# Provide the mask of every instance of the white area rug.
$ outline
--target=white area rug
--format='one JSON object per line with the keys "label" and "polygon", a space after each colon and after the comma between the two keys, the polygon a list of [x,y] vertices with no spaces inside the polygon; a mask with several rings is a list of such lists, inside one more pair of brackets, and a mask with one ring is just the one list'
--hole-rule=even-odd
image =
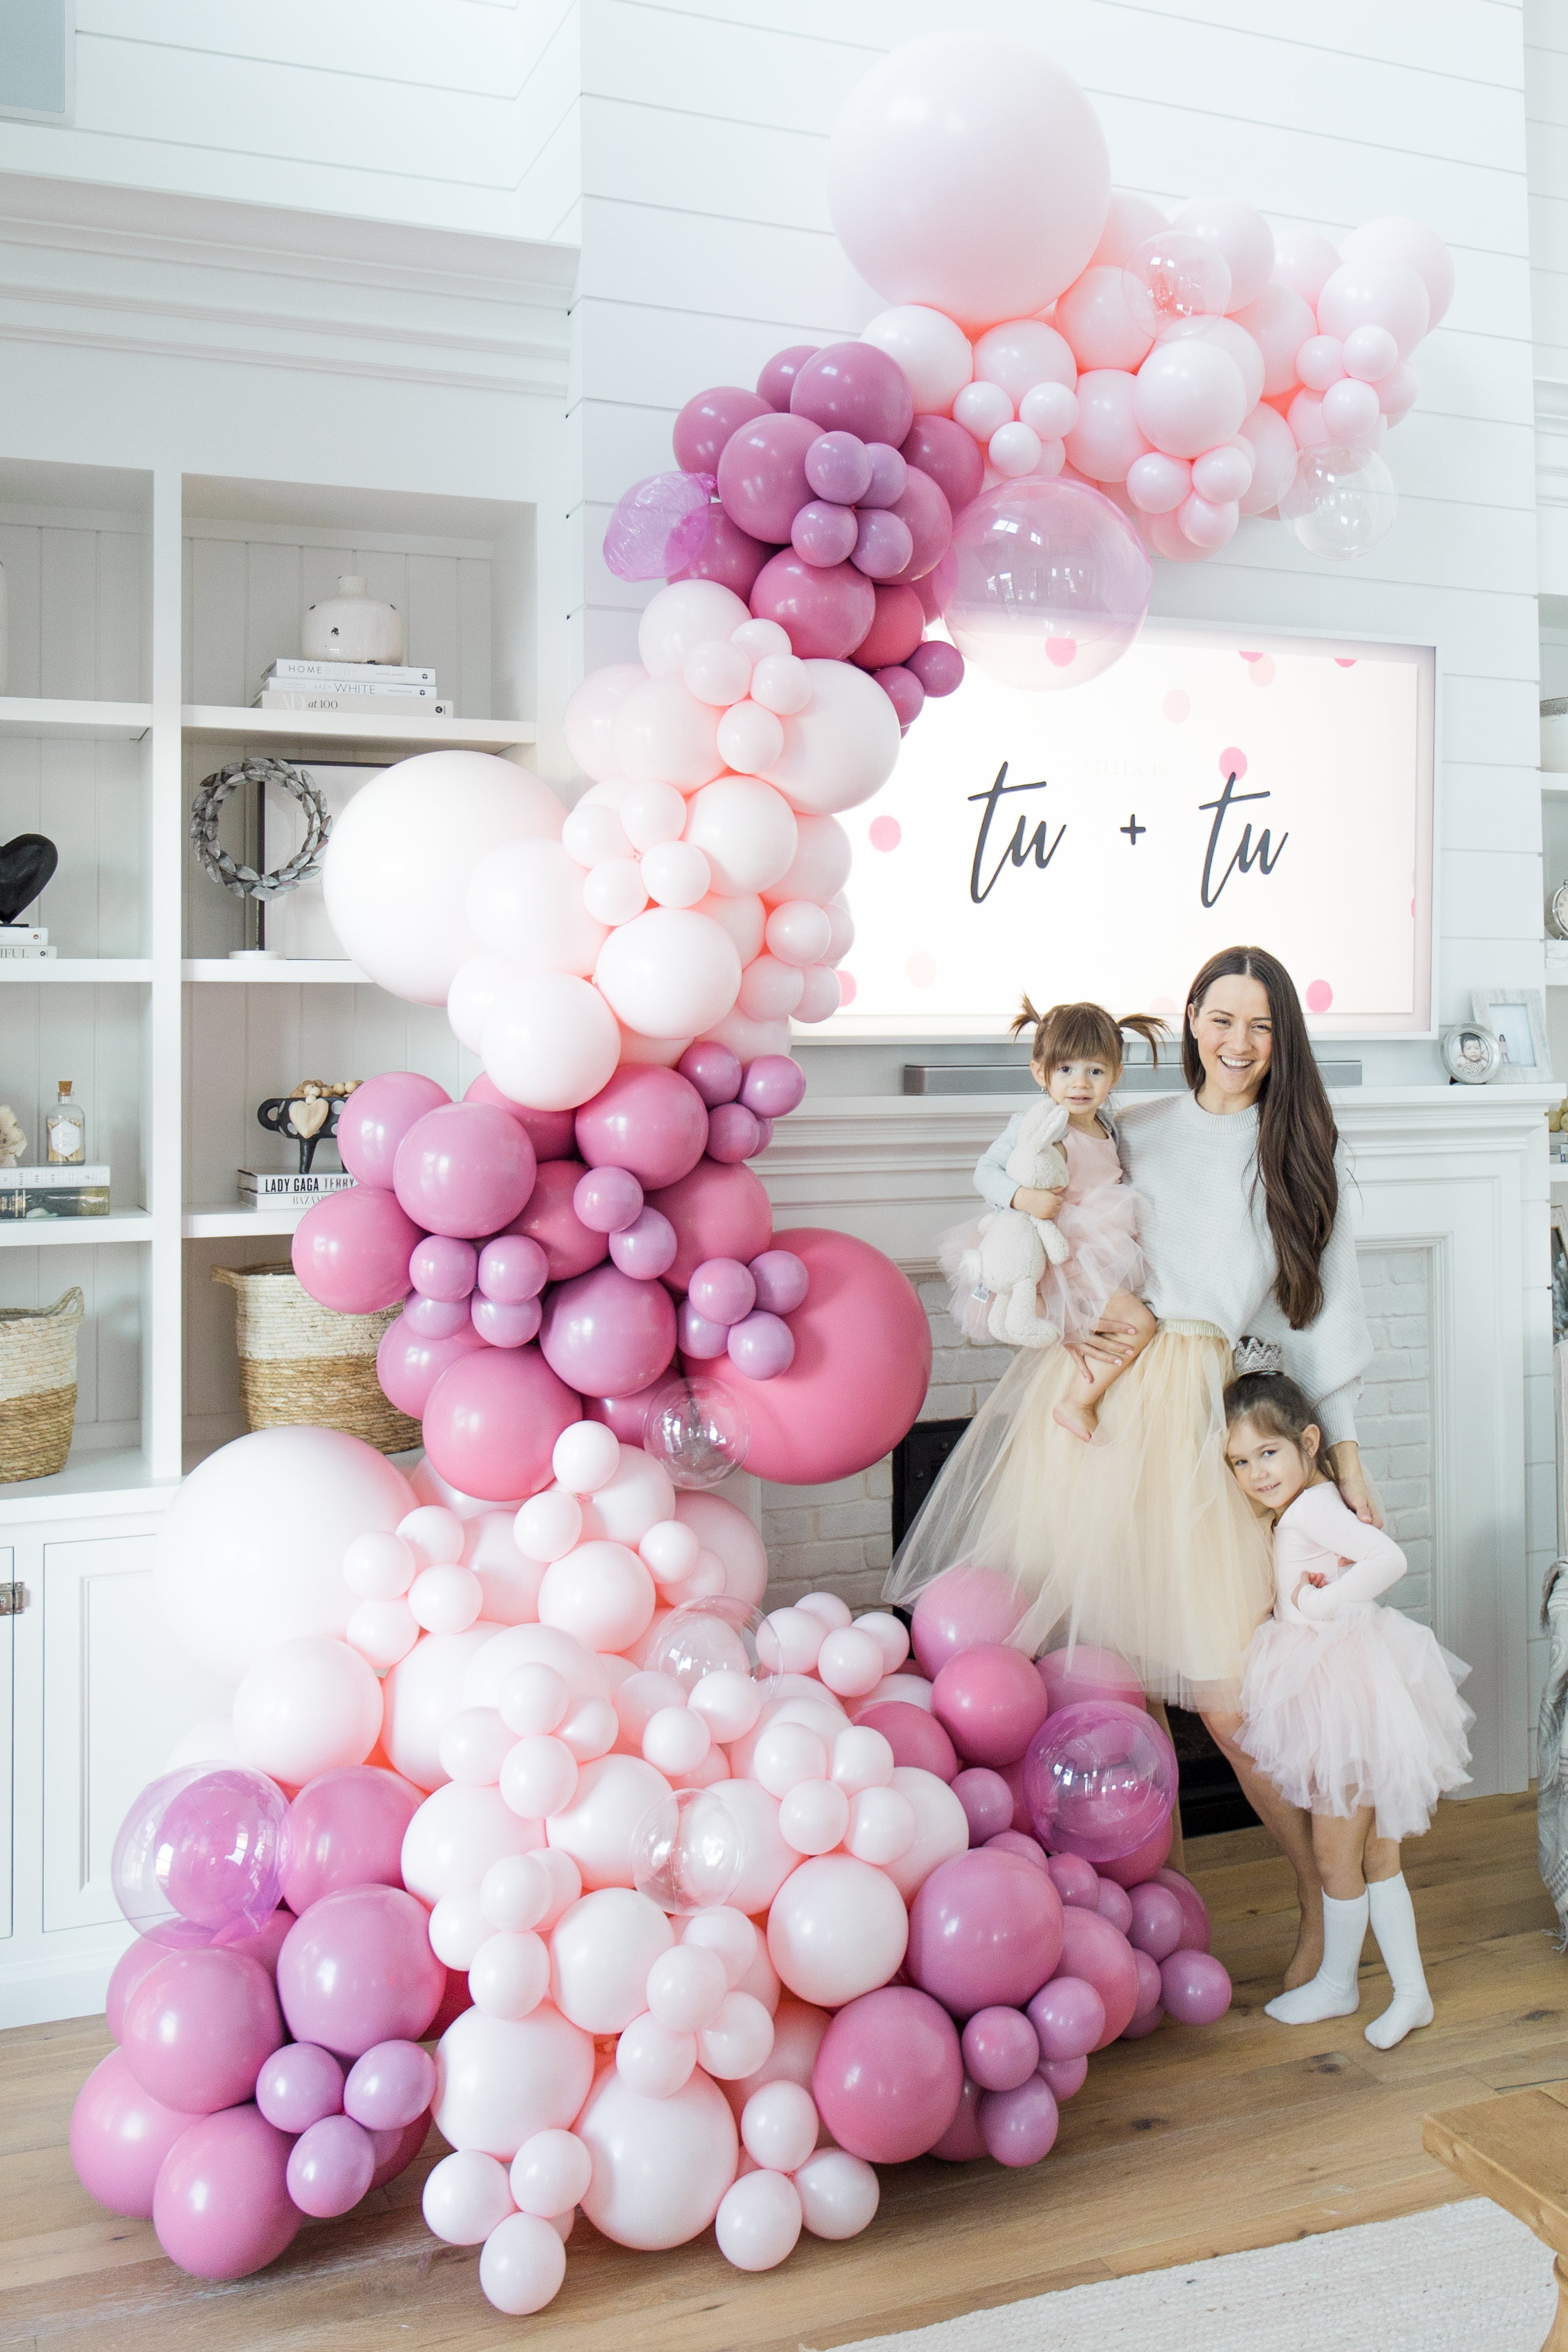
{"label": "white area rug", "polygon": [[1387,2223],[1353,2227],[1270,2248],[1020,2301],[920,2330],[862,2340],[840,2352],[1539,2352],[1557,2306],[1551,2252],[1521,2223],[1485,2200],[1475,2199]]}

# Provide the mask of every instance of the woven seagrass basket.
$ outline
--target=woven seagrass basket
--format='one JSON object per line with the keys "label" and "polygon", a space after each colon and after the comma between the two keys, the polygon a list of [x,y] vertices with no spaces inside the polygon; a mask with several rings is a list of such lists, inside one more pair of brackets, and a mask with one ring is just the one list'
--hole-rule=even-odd
{"label": "woven seagrass basket", "polygon": [[72,1438],[77,1392],[77,1339],[84,1310],[83,1291],[74,1286],[50,1307],[39,1309],[0,1309],[0,1484],[53,1475],[64,1468]]}
{"label": "woven seagrass basket", "polygon": [[396,1306],[367,1315],[343,1315],[326,1308],[311,1297],[287,1264],[246,1268],[211,1267],[211,1278],[235,1291],[241,1398],[247,1430],[304,1424],[338,1428],[389,1454],[418,1446],[422,1442],[420,1423],[393,1408],[382,1391],[376,1376],[376,1351],[382,1334],[400,1310]]}

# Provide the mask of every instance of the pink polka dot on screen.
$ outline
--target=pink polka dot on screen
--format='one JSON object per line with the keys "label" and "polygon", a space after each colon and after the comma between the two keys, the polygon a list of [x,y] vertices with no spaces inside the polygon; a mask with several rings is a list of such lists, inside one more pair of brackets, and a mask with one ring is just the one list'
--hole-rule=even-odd
{"label": "pink polka dot on screen", "polygon": [[1218,759],[1218,772],[1222,777],[1228,777],[1233,773],[1239,781],[1246,776],[1248,766],[1246,755],[1239,748],[1232,746],[1222,750]]}
{"label": "pink polka dot on screen", "polygon": [[1149,1011],[1161,1020],[1173,1021],[1178,1016],[1180,1009],[1173,998],[1162,995],[1154,997],[1149,1003]]}
{"label": "pink polka dot on screen", "polygon": [[1333,992],[1331,985],[1326,980],[1317,979],[1310,982],[1304,992],[1304,1002],[1308,1011],[1316,1013],[1326,1013],[1332,1005],[1333,999]]}
{"label": "pink polka dot on screen", "polygon": [[868,838],[871,845],[878,851],[891,852],[898,847],[902,838],[902,829],[897,820],[890,815],[881,814],[873,820],[868,830]]}
{"label": "pink polka dot on screen", "polygon": [[936,959],[927,951],[918,951],[908,958],[905,968],[907,977],[913,985],[923,988],[931,986],[935,982],[938,970]]}
{"label": "pink polka dot on screen", "polygon": [[1355,666],[1355,657],[1333,657],[1335,666],[1347,669]]}
{"label": "pink polka dot on screen", "polygon": [[1264,657],[1260,652],[1241,650],[1239,655],[1242,660],[1249,664],[1256,663]]}
{"label": "pink polka dot on screen", "polygon": [[1251,685],[1260,688],[1266,688],[1273,683],[1276,676],[1276,665],[1270,656],[1263,655],[1256,659],[1249,673]]}
{"label": "pink polka dot on screen", "polygon": [[1191,708],[1189,696],[1182,689],[1173,689],[1165,696],[1162,708],[1165,718],[1172,723],[1182,723],[1188,717]]}
{"label": "pink polka dot on screen", "polygon": [[858,992],[857,984],[852,973],[841,967],[837,970],[840,987],[840,1010],[846,1009],[854,1000]]}
{"label": "pink polka dot on screen", "polygon": [[1075,639],[1070,636],[1051,636],[1047,638],[1045,648],[1048,659],[1053,666],[1064,667],[1070,666],[1075,658],[1078,650]]}

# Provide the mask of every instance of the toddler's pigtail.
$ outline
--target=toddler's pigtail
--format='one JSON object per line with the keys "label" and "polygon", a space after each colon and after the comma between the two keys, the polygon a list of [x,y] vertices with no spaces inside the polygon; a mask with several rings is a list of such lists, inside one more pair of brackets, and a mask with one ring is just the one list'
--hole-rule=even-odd
{"label": "toddler's pigtail", "polygon": [[1022,997],[1020,1010],[1011,1023],[1009,1033],[1016,1040],[1027,1027],[1033,1030],[1037,1036],[1041,1025],[1041,1017],[1026,993]]}
{"label": "toddler's pigtail", "polygon": [[1154,1065],[1157,1067],[1159,1045],[1163,1042],[1169,1042],[1172,1033],[1165,1022],[1153,1015],[1139,1013],[1121,1018],[1118,1025],[1121,1031],[1137,1034],[1149,1045]]}

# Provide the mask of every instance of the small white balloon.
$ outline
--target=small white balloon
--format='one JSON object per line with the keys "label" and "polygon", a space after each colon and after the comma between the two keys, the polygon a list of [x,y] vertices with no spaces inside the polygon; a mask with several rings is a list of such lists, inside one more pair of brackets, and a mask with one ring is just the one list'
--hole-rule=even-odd
{"label": "small white balloon", "polygon": [[510,2168],[510,2192],[519,2210],[549,2221],[570,2211],[586,2193],[591,2179],[591,2157],[584,2143],[570,2131],[555,2128],[530,2136],[518,2149]]}
{"label": "small white balloon", "polygon": [[570,1425],[556,1442],[552,1455],[552,1469],[560,1486],[578,1496],[594,1495],[613,1482],[622,1465],[622,1448],[613,1433],[603,1423],[580,1420]]}
{"label": "small white balloon", "polygon": [[645,2012],[632,2020],[621,2034],[616,2048],[616,2069],[631,2089],[644,2097],[664,2098],[674,2095],[689,2080],[696,2065],[696,2041],[694,2033],[669,2031]]}
{"label": "small white balloon", "polygon": [[777,762],[783,751],[784,738],[780,719],[762,702],[750,699],[737,702],[723,714],[716,731],[716,747],[727,768],[748,776]]}
{"label": "small white balloon", "polygon": [[695,1713],[684,1703],[659,1708],[650,1718],[643,1730],[642,1747],[644,1759],[672,1778],[682,1778],[697,1770],[710,1752],[713,1733],[702,1716]]}
{"label": "small white balloon", "polygon": [[792,2181],[783,2173],[759,2169],[739,2177],[726,2193],[716,2216],[715,2231],[719,2250],[733,2265],[746,2272],[761,2272],[774,2268],[786,2260],[799,2240],[803,2218],[802,2200]]}
{"label": "small white balloon", "polygon": [[918,1825],[915,1810],[908,1799],[893,1787],[874,1786],[858,1790],[850,1801],[848,1822],[843,1842],[848,1852],[858,1859],[883,1867],[900,1860],[915,1844]]}
{"label": "small white balloon", "polygon": [[792,2177],[801,2201],[805,2227],[811,2234],[828,2240],[845,2240],[862,2232],[875,2217],[880,2200],[880,2181],[872,2165],[838,2148],[821,2148],[812,2154]]}
{"label": "small white balloon", "polygon": [[714,1738],[724,1744],[742,1738],[755,1727],[761,1713],[764,1695],[756,1681],[734,1669],[718,1669],[706,1675],[689,1696],[689,1708],[707,1721]]}
{"label": "small white balloon", "polygon": [[494,1932],[481,1944],[469,1967],[469,1990],[474,2004],[488,2015],[516,2020],[532,2013],[549,1988],[550,1960],[549,1948],[538,1934],[527,1931]]}
{"label": "small white balloon", "polygon": [[827,1591],[817,1591],[805,1595],[793,1605],[809,1615],[815,1617],[826,1631],[830,1632],[848,1627],[852,1622],[852,1612],[839,1594]]}
{"label": "small white balloon", "polygon": [[672,2033],[697,2032],[716,2021],[732,1988],[720,1955],[701,1946],[683,1943],[660,1954],[647,1972],[645,2006],[657,2023]]}
{"label": "small white balloon", "polygon": [[[476,1953],[493,1929],[485,1911],[480,1886],[466,1885],[456,1887],[440,1896],[431,1912],[428,1929],[431,1948],[444,1967],[462,1971],[469,1969]],[[508,1857],[518,1862],[526,1857]]]}
{"label": "small white balloon", "polygon": [[639,1540],[637,1549],[658,1585],[680,1582],[695,1568],[701,1547],[696,1531],[676,1517],[654,1523]]}
{"label": "small white balloon", "polygon": [[769,1612],[758,1633],[758,1651],[763,1664],[771,1673],[809,1674],[814,1665],[827,1632],[820,1616],[793,1606]]}
{"label": "small white balloon", "polygon": [[479,1786],[497,1784],[502,1762],[516,1736],[509,1729],[496,1708],[462,1708],[449,1719],[441,1733],[437,1750],[442,1767],[453,1781]]}
{"label": "small white balloon", "polygon": [[479,2260],[479,2280],[482,2290],[494,2307],[509,2315],[528,2315],[545,2308],[559,2292],[566,2272],[566,2249],[560,2236],[549,2221],[517,2211],[497,2224],[484,2242]]}
{"label": "small white balloon", "polygon": [[407,1604],[417,1623],[428,1633],[448,1634],[465,1633],[480,1616],[485,1593],[477,1577],[461,1565],[444,1563],[425,1568],[415,1579],[407,1595]]}
{"label": "small white balloon", "polygon": [[571,1693],[565,1679],[555,1667],[538,1662],[513,1666],[501,1679],[498,1711],[506,1727],[517,1738],[555,1733],[571,1708]]}
{"label": "small white balloon", "polygon": [[816,2147],[820,2119],[811,2094],[793,2080],[778,2080],[754,2092],[741,2112],[741,2131],[744,2147],[759,2167],[792,2174],[808,2160]]}
{"label": "small white balloon", "polygon": [[718,2081],[742,2080],[763,2065],[773,2049],[774,2021],[764,2004],[751,1994],[737,1990],[727,1992],[713,2021],[696,2032],[698,2059],[705,2071]]}
{"label": "small white balloon", "polygon": [[770,656],[790,655],[791,642],[788,633],[780,624],[759,618],[747,618],[731,632],[730,642],[741,646],[754,664]]}
{"label": "small white balloon", "polygon": [[628,1743],[641,1748],[644,1730],[655,1714],[664,1708],[684,1706],[686,1696],[679,1682],[673,1675],[643,1670],[632,1672],[614,1693],[613,1704],[622,1736]]}
{"label": "small white balloon", "polygon": [[615,928],[640,914],[648,904],[648,892],[643,878],[640,859],[630,857],[607,857],[589,869],[583,887],[584,905],[594,919],[609,928]]}
{"label": "small white balloon", "polygon": [[828,1853],[843,1840],[850,1824],[850,1799],[831,1779],[805,1780],[791,1788],[781,1800],[779,1820],[779,1832],[792,1850],[805,1856]]}
{"label": "small white balloon", "polygon": [[[706,896],[712,885],[711,868],[702,851],[690,842],[675,841],[663,844],[648,850],[642,858],[642,877],[649,897],[661,907],[693,908]],[[579,1424],[599,1428],[603,1424]]]}
{"label": "small white balloon", "polygon": [[694,646],[685,656],[680,672],[687,691],[704,703],[722,708],[739,702],[747,694],[752,664],[746,650],[730,640],[713,638]]}
{"label": "small white balloon", "polygon": [[908,1658],[910,1652],[910,1635],[903,1622],[889,1611],[864,1612],[853,1620],[854,1629],[871,1636],[882,1649],[886,1673],[895,1672]]}
{"label": "small white balloon", "polygon": [[558,1727],[558,1736],[580,1765],[608,1754],[615,1745],[621,1730],[615,1706],[609,1699],[595,1697],[581,1701]]}
{"label": "small white balloon", "polygon": [[446,2243],[460,2245],[482,2244],[514,2210],[506,2168],[495,2158],[475,2149],[455,2151],[437,2162],[427,2178],[422,2198],[422,2215],[434,2235]]}
{"label": "small white balloon", "polygon": [[869,1727],[852,1726],[835,1735],[831,1752],[831,1769],[832,1780],[851,1798],[868,1788],[888,1786],[895,1765],[894,1750],[884,1735]]}
{"label": "small white balloon", "polygon": [[716,1906],[688,1916],[680,1935],[683,1946],[700,1948],[716,1955],[724,1968],[730,1989],[740,1988],[763,1948],[754,1923],[742,1913],[727,1906]]}
{"label": "small white balloon", "polygon": [[405,1516],[397,1528],[397,1535],[411,1546],[422,1565],[428,1566],[460,1561],[465,1543],[464,1524],[456,1513],[440,1505],[423,1505]]}
{"label": "small white balloon", "polygon": [[560,1739],[547,1736],[519,1737],[503,1762],[499,1778],[500,1794],[510,1810],[525,1821],[541,1821],[569,1806],[575,1795],[579,1774],[577,1760]]}
{"label": "small white balloon", "polygon": [[353,1538],[343,1553],[342,1573],[349,1589],[361,1600],[374,1601],[392,1601],[406,1594],[421,1564],[411,1545],[402,1537],[389,1531],[368,1531]]}
{"label": "small white balloon", "polygon": [[494,1931],[526,1932],[539,1927],[551,1908],[554,1890],[546,1855],[530,1853],[502,1856],[487,1869],[478,1889],[478,1908],[488,1928]]}
{"label": "small white balloon", "polygon": [[794,716],[808,707],[812,692],[810,676],[803,661],[790,654],[772,655],[758,662],[751,681],[751,701],[781,717]]}
{"label": "small white balloon", "polygon": [[361,1601],[350,1613],[345,1632],[345,1640],[372,1668],[387,1672],[409,1654],[420,1638],[421,1629],[405,1598]]}
{"label": "small white balloon", "polygon": [[760,1733],[751,1757],[750,1774],[768,1793],[781,1799],[800,1783],[828,1779],[828,1753],[826,1744],[817,1733],[802,1724],[775,1719]]}

